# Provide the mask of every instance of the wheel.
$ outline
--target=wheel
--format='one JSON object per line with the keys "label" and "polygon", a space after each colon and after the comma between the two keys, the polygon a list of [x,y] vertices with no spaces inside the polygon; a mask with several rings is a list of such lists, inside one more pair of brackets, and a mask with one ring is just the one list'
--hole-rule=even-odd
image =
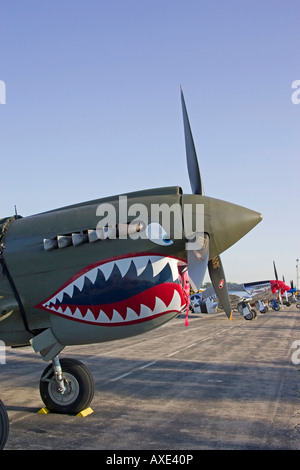
{"label": "wheel", "polygon": [[252,320],[254,317],[252,311],[252,309],[248,314],[244,316],[244,319],[247,320]]}
{"label": "wheel", "polygon": [[254,320],[257,316],[257,314],[256,310],[252,309],[251,308],[251,313],[252,313]]}
{"label": "wheel", "polygon": [[94,395],[94,380],[89,370],[81,362],[74,359],[65,358],[60,360],[63,374],[63,379],[66,389],[63,393],[58,390],[58,384],[55,378],[54,370],[52,363],[47,367],[42,375],[40,382],[40,391],[41,397],[46,407],[50,411],[66,414],[76,414],[88,407],[92,400]]}
{"label": "wheel", "polygon": [[297,303],[296,306],[298,308],[300,308],[300,303]]}
{"label": "wheel", "polygon": [[9,433],[9,421],[8,417],[7,412],[1,400],[0,401],[0,450],[1,450],[5,447]]}

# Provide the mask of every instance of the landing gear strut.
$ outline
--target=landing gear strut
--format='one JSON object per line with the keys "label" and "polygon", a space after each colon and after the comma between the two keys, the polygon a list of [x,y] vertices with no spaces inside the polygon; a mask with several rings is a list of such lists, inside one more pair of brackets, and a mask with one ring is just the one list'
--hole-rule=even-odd
{"label": "landing gear strut", "polygon": [[1,400],[0,401],[0,450],[2,450],[5,446],[9,433],[9,421],[8,417],[7,412]]}
{"label": "landing gear strut", "polygon": [[94,395],[94,381],[92,375],[83,363],[74,359],[65,358],[60,360],[57,355],[43,373],[40,382],[40,391],[41,397],[47,409],[58,413],[69,414],[76,414],[88,407],[92,400]]}

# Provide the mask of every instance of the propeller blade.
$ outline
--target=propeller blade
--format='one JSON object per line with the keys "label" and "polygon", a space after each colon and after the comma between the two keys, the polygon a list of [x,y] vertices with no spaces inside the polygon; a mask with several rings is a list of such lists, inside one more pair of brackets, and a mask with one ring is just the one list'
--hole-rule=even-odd
{"label": "propeller blade", "polygon": [[274,260],[273,262],[274,270],[276,280],[278,281],[278,276],[275,264]]}
{"label": "propeller blade", "polygon": [[[196,249],[191,248],[187,250],[188,271],[190,284],[195,292],[199,290],[203,281],[207,267],[209,255],[209,238],[207,234],[199,233],[195,233],[195,245],[201,239],[205,241],[200,249],[194,248]],[[182,87],[181,89],[181,98],[183,117],[185,139],[186,157],[188,172],[191,186],[193,194],[204,195],[196,151],[193,138],[188,116],[186,107]]]}
{"label": "propeller blade", "polygon": [[195,242],[190,242],[195,244],[197,243],[202,247],[198,249],[188,249],[187,252],[188,270],[189,280],[193,290],[196,292],[199,290],[203,282],[208,263],[209,253],[209,236],[205,233],[195,233]]}
{"label": "propeller blade", "polygon": [[212,284],[220,302],[229,320],[232,320],[232,311],[226,282],[225,275],[220,257],[216,256],[208,262],[208,268]]}
{"label": "propeller blade", "polygon": [[[211,279],[213,285],[224,310],[229,319],[232,319],[232,314],[225,276],[220,257],[218,256],[208,261],[209,255],[208,242],[204,247],[205,251],[197,250],[188,250],[188,269],[190,281],[192,286],[195,291],[198,291],[203,281],[207,265],[208,266]],[[187,165],[190,182],[193,194],[204,196],[204,191],[199,168],[197,156],[189,120],[186,107],[182,87],[181,90],[181,97],[183,117]],[[196,236],[201,235],[197,233]],[[209,239],[207,238],[207,243]]]}
{"label": "propeller blade", "polygon": [[[277,285],[278,295],[281,306],[283,306],[283,303],[281,291],[280,284],[277,282]],[[276,280],[277,281],[278,281],[278,275],[277,271],[274,260],[273,262],[274,272]]]}
{"label": "propeller blade", "polygon": [[193,194],[205,195],[204,192],[201,178],[199,168],[197,156],[193,138],[190,125],[185,103],[183,92],[181,87],[181,97],[183,116],[184,129],[185,139],[186,155],[188,171],[191,186]]}

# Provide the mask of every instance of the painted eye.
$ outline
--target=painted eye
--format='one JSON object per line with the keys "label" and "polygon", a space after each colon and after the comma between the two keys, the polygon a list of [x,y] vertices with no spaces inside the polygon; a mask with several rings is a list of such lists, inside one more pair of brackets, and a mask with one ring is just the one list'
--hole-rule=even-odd
{"label": "painted eye", "polygon": [[173,244],[172,240],[161,225],[159,223],[153,222],[146,227],[145,231],[148,238],[153,242],[160,245],[164,245],[164,246]]}

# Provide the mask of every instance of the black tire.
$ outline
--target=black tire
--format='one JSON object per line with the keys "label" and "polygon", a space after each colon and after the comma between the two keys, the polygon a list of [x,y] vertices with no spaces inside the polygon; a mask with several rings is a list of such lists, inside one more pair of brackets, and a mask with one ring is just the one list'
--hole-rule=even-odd
{"label": "black tire", "polygon": [[94,393],[94,379],[90,372],[83,363],[74,359],[66,358],[60,360],[63,374],[63,378],[66,390],[63,394],[58,391],[58,386],[54,372],[53,365],[51,364],[46,368],[42,375],[40,382],[40,391],[41,397],[47,409],[58,413],[67,414],[76,414],[88,407],[93,399]]}
{"label": "black tire", "polygon": [[1,400],[0,401],[0,450],[1,450],[5,447],[9,433],[9,421],[7,412]]}
{"label": "black tire", "polygon": [[248,311],[250,312],[248,314],[244,316],[244,319],[249,321],[253,320],[254,317],[252,311]]}

